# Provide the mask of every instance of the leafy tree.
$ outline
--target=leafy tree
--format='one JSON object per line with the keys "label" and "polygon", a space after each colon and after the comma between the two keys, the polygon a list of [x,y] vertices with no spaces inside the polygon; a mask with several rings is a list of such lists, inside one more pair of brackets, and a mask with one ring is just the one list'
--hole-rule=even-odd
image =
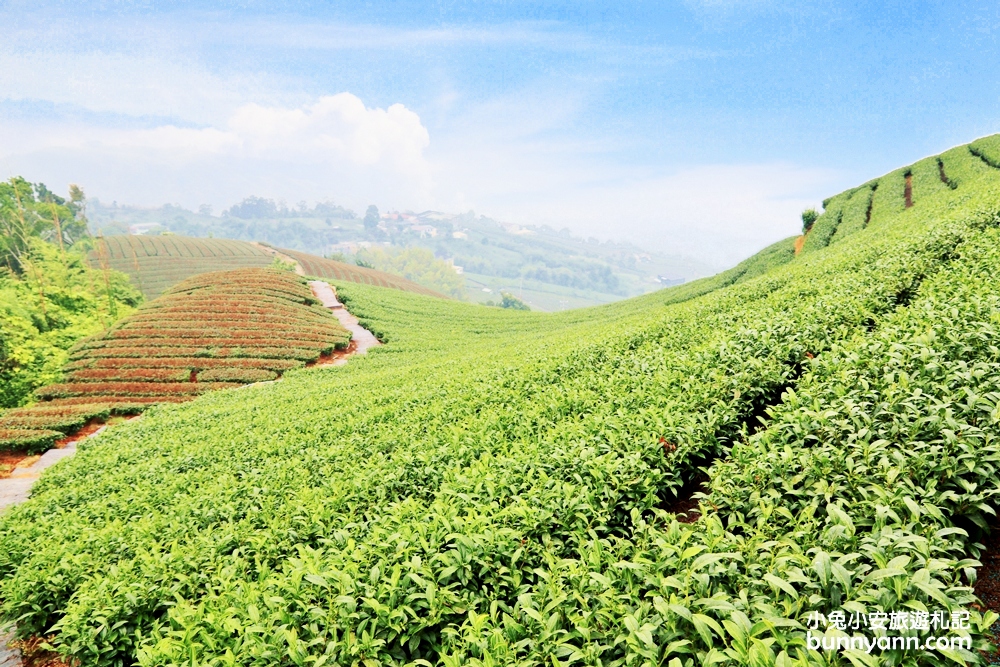
{"label": "leafy tree", "polygon": [[141,303],[142,297],[125,275],[114,271],[94,269],[87,265],[83,253],[93,245],[83,213],[87,197],[77,185],[71,185],[68,200],[55,194],[43,184],[32,184],[19,176],[0,184],[0,407],[11,407],[23,404],[34,389],[58,380],[69,349],[77,340],[110,325],[116,316]]}
{"label": "leafy tree", "polygon": [[70,202],[54,194],[43,184],[32,184],[18,176],[0,184],[0,264],[19,277],[26,271],[25,257],[32,239],[38,238],[53,242],[63,250],[87,235],[86,219],[82,215],[82,208],[85,197],[78,187],[72,185]]}
{"label": "leafy tree", "polygon": [[20,406],[28,402],[34,389],[61,380],[62,366],[68,361],[69,350],[76,341],[100,331],[114,322],[115,317],[124,315],[141,302],[142,297],[124,274],[91,268],[86,263],[78,246],[63,251],[52,243],[35,236],[27,240],[19,255],[19,264],[25,270],[21,276],[8,269],[0,271],[0,408]]}
{"label": "leafy tree", "polygon": [[246,219],[274,218],[287,217],[290,215],[289,209],[282,204],[277,203],[273,200],[254,196],[250,196],[226,210],[222,215]]}
{"label": "leafy tree", "polygon": [[417,283],[459,299],[464,298],[464,278],[456,273],[452,265],[435,257],[429,249],[417,247],[397,248],[372,247],[359,251],[357,263],[365,262],[372,268],[402,276]]}
{"label": "leafy tree", "polygon": [[809,208],[802,212],[803,230],[804,233],[808,232],[820,215],[814,208]]}
{"label": "leafy tree", "polygon": [[273,269],[283,271],[296,272],[297,267],[296,263],[283,260],[279,257],[275,257],[269,267]]}
{"label": "leafy tree", "polygon": [[367,209],[363,222],[365,229],[370,231],[376,229],[380,221],[380,216],[378,208],[374,205],[370,205]]}
{"label": "leafy tree", "polygon": [[520,299],[509,293],[505,292],[501,292],[502,299],[499,305],[503,308],[528,311],[530,307]]}

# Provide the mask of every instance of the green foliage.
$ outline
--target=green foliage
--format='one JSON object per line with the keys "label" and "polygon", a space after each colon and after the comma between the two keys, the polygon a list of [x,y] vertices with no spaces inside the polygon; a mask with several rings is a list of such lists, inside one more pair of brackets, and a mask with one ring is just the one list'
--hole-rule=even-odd
{"label": "green foliage", "polygon": [[63,253],[55,246],[36,237],[29,240],[19,252],[18,262],[24,273],[20,277],[11,272],[0,274],[0,407],[14,407],[26,404],[35,389],[59,380],[74,343],[111,325],[116,318],[126,314],[141,301],[141,296],[129,283],[127,277],[116,272],[103,272],[89,268],[80,254],[70,251]]}
{"label": "green foliage", "polygon": [[[807,228],[803,227],[808,233],[803,244],[803,251],[807,252],[827,246],[837,230],[842,220],[844,203],[847,198],[846,194],[841,194],[829,200],[822,215],[817,214],[815,210],[810,209],[803,214],[803,221],[806,222],[807,218],[812,218]],[[807,216],[810,210],[813,215]]]}
{"label": "green foliage", "polygon": [[217,381],[228,382],[235,382],[250,383],[274,380],[278,377],[278,373],[268,370],[263,369],[239,368],[217,368],[203,371],[198,374],[198,382],[205,382]]}
{"label": "green foliage", "polygon": [[991,172],[992,168],[984,161],[973,153],[970,146],[960,146],[942,153],[939,157],[942,161],[943,170],[948,180],[957,188],[968,182],[973,181],[983,175]]}
{"label": "green foliage", "polygon": [[836,230],[837,234],[830,239],[828,243],[835,243],[865,228],[867,225],[875,184],[871,183],[850,191],[845,203],[843,203],[841,218]]}
{"label": "green foliage", "polygon": [[920,204],[924,198],[951,187],[946,177],[941,179],[942,168],[936,155],[919,161],[910,167],[912,179],[912,199],[915,205]]}
{"label": "green foliage", "polygon": [[512,294],[505,292],[501,292],[502,299],[499,305],[502,308],[527,311],[531,309],[529,306]]}
{"label": "green foliage", "polygon": [[[969,610],[977,643],[997,616],[971,606],[981,538],[1000,488],[1000,169],[937,191],[822,250],[789,260],[787,239],[738,271],[604,307],[551,315],[490,309],[341,281],[337,293],[364,324],[390,342],[341,368],[291,371],[278,383],[209,395],[184,406],[163,406],[86,444],[77,456],[44,474],[28,502],[0,515],[0,613],[25,635],[54,633],[59,649],[89,665],[629,665],[952,665],[978,661],[970,652],[890,651],[871,656],[807,653],[804,622],[811,611]],[[667,508],[706,468],[711,482],[696,525],[681,524]]]}
{"label": "green foliage", "polygon": [[374,246],[359,251],[357,261],[360,266],[364,266],[400,276],[446,295],[460,299],[464,297],[464,279],[456,273],[451,264],[436,258],[429,249],[415,247],[401,248]]}
{"label": "green foliage", "polygon": [[774,243],[732,268],[714,276],[683,284],[663,291],[664,304],[680,303],[728,286],[749,280],[792,261],[795,257],[795,244],[797,237],[793,236]]}
{"label": "green foliage", "polygon": [[808,233],[811,229],[813,225],[820,216],[820,214],[814,208],[810,208],[803,211],[801,215],[803,226],[803,233]]}
{"label": "green foliage", "polygon": [[1000,169],[1000,136],[996,135],[991,136],[978,139],[969,145],[969,150],[974,156],[978,157],[987,165],[994,168]]}
{"label": "green foliage", "polygon": [[61,247],[65,247],[86,236],[86,220],[80,215],[83,198],[82,192],[75,185],[70,202],[55,195],[43,184],[32,184],[20,177],[16,177],[0,184],[0,264],[19,276],[26,270],[23,261],[33,239],[39,238],[52,241]]}
{"label": "green foliage", "polygon": [[268,267],[269,268],[281,271],[295,272],[297,268],[296,263],[284,260],[279,257],[275,257]]}
{"label": "green foliage", "polygon": [[33,428],[20,429],[16,428],[0,428],[0,451],[16,450],[30,454],[44,451],[52,447],[56,440],[64,436],[61,431]]}

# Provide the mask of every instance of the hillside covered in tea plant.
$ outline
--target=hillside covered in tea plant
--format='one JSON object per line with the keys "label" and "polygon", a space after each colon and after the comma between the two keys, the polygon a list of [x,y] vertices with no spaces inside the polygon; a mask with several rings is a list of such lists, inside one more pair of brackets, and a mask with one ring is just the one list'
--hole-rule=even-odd
{"label": "hillside covered in tea plant", "polygon": [[63,380],[34,390],[37,403],[0,414],[0,450],[41,451],[92,421],[103,421],[112,415],[136,415],[155,403],[183,402],[205,392],[278,379],[283,371],[319,361],[322,356],[347,348],[351,335],[312,294],[304,279],[289,272],[257,268],[207,273],[189,278],[100,333],[80,340],[71,348]]}
{"label": "hillside covered in tea plant", "polygon": [[[493,309],[350,282],[336,284],[342,301],[387,344],[339,368],[290,370],[279,383],[205,395],[185,405],[161,405],[95,439],[42,478],[29,501],[0,515],[0,614],[24,636],[43,635],[83,665],[884,665],[952,665],[982,660],[976,649],[889,650],[873,654],[809,653],[805,623],[811,612],[916,610],[969,613],[969,635],[979,648],[997,615],[976,603],[973,585],[1000,491],[1000,145],[994,136],[931,158],[832,198],[803,241],[783,241],[724,274],[607,306],[552,314]],[[703,489],[696,514],[679,515],[677,499]],[[926,630],[892,631],[925,638]]]}
{"label": "hillside covered in tea plant", "polygon": [[203,273],[248,268],[261,268],[273,265],[276,260],[297,263],[313,276],[374,285],[434,296],[443,296],[433,290],[398,276],[356,265],[303,253],[276,248],[268,245],[235,240],[190,238],[176,235],[158,236],[144,236],[121,235],[96,238],[88,255],[89,262],[95,268],[116,270],[129,276],[133,284],[148,298],[155,298],[181,281]]}

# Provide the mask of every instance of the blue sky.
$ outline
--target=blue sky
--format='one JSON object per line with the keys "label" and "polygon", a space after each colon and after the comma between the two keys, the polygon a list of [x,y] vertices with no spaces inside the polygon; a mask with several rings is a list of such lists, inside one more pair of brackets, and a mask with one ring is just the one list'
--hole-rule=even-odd
{"label": "blue sky", "polygon": [[1000,9],[993,3],[852,3],[751,0],[687,0],[631,3],[447,2],[281,3],[176,4],[111,2],[101,4],[0,2],[0,166],[1,175],[21,174],[59,189],[79,182],[92,197],[132,204],[212,204],[217,212],[250,193],[298,202],[330,199],[354,207],[469,210],[514,222],[550,224],[601,238],[623,238],[725,265],[799,229],[798,212],[829,195],[914,160],[1000,129],[997,37]]}

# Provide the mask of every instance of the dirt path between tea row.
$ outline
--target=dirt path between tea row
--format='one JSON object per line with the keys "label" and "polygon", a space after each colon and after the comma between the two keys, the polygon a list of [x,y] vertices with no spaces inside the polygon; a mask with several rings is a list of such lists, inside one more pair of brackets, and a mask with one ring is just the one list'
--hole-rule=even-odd
{"label": "dirt path between tea row", "polygon": [[[92,432],[83,431],[67,440],[60,446],[47,451],[31,464],[16,467],[8,478],[0,479],[0,513],[7,507],[27,500],[32,486],[44,470],[55,463],[76,453],[76,443],[105,431],[105,425]],[[337,298],[334,288],[324,281],[310,281],[309,286],[314,295],[339,321],[341,325],[353,334],[348,349],[335,352],[328,363],[319,364],[337,366],[346,364],[349,357],[355,354],[364,354],[371,348],[382,344],[371,332],[361,326],[357,317],[350,313]],[[0,667],[22,667],[23,663],[20,650],[7,646],[13,638],[13,632],[0,632]]]}
{"label": "dirt path between tea row", "polygon": [[276,249],[258,242],[250,242],[251,245],[255,246],[266,254],[294,266],[294,272],[300,276],[305,276],[305,272],[299,262],[292,258],[280,252]]}
{"label": "dirt path between tea row", "polygon": [[329,309],[333,315],[337,317],[343,327],[349,330],[352,335],[351,343],[346,354],[341,355],[331,364],[336,365],[343,365],[351,354],[364,354],[372,347],[381,345],[377,338],[369,331],[360,325],[358,318],[351,314],[338,300],[334,288],[324,281],[310,281],[309,286],[316,298],[320,300],[323,306]]}

